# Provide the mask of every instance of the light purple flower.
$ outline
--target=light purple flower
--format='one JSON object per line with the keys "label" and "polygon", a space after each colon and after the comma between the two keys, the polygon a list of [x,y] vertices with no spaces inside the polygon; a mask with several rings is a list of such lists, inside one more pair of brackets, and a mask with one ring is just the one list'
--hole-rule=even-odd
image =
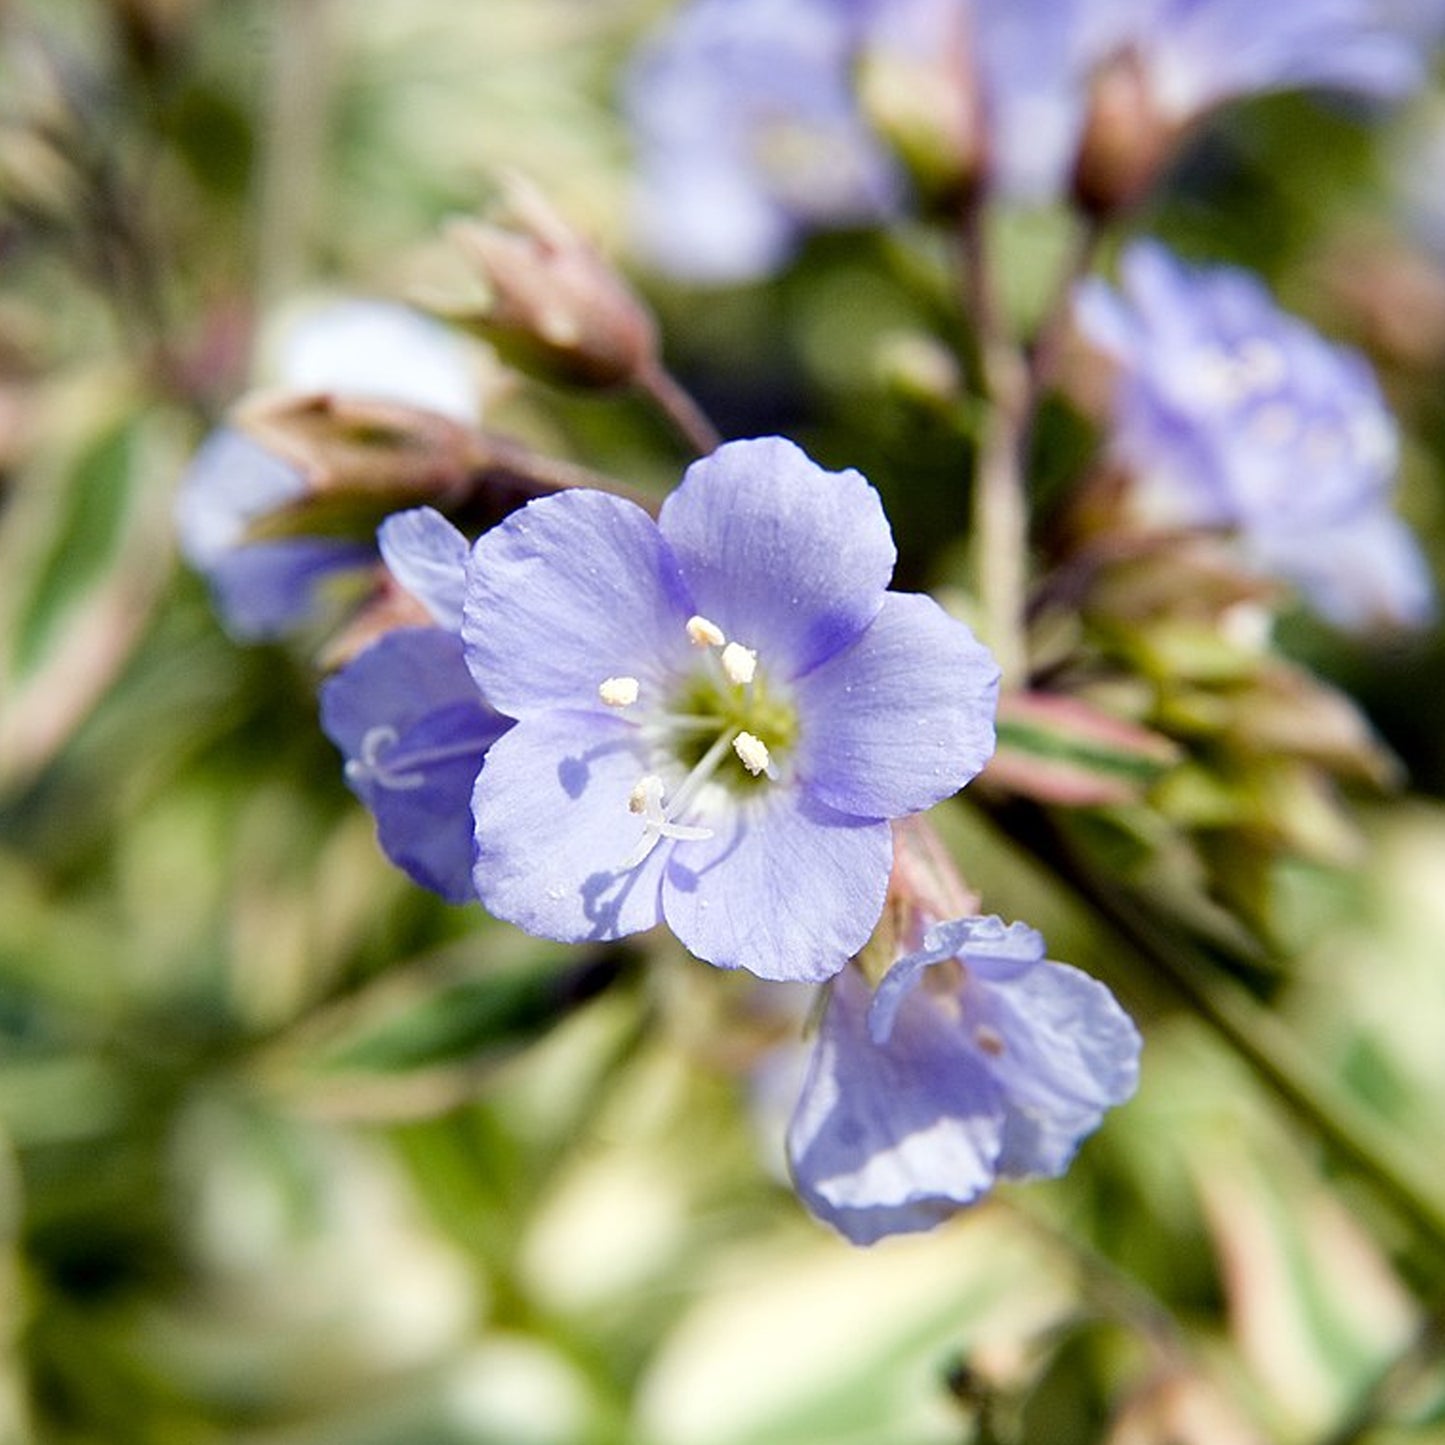
{"label": "light purple flower", "polygon": [[[320,588],[373,562],[376,554],[369,545],[345,540],[302,537],[263,542],[246,541],[251,524],[303,496],[307,485],[302,470],[231,427],[221,427],[205,440],[182,479],[176,503],[176,522],[182,555],[210,584],[216,608],[229,633],[243,641],[276,637],[300,623],[314,610]],[[293,324],[284,336],[277,365],[278,381],[288,389],[328,391],[358,399],[392,401],[432,410],[466,422],[476,421],[475,385],[462,344],[439,325],[406,308],[386,303],[352,300],[326,306]]]}
{"label": "light purple flower", "polygon": [[387,856],[417,882],[456,904],[475,899],[472,878],[475,856],[470,799],[488,747],[511,725],[482,698],[467,666],[459,633],[468,545],[462,535],[433,509],[419,508],[390,517],[377,533],[381,552],[393,576],[430,612],[437,625],[391,631],[362,651],[323,685],[320,702],[322,728],[346,757],[346,782],[376,817],[379,841]]}
{"label": "light purple flower", "polygon": [[888,157],[859,114],[851,85],[852,23],[847,0],[693,0],[640,55],[627,80],[627,108],[638,150],[639,173],[636,230],[639,244],[657,266],[677,276],[702,282],[733,282],[766,274],[784,263],[802,236],[814,228],[872,221],[893,208],[898,184]]}
{"label": "light purple flower", "polygon": [[1297,584],[1320,613],[1342,626],[1422,622],[1433,610],[1428,572],[1414,539],[1388,508],[1398,446],[1396,431],[1371,370],[1359,354],[1331,343],[1277,308],[1257,278],[1236,268],[1186,268],[1155,243],[1132,245],[1121,262],[1122,295],[1093,279],[1078,292],[1076,314],[1085,335],[1117,363],[1112,448],[1135,478],[1138,505],[1146,517],[1165,524],[1233,528],[1252,563]]}
{"label": "light purple flower", "polygon": [[665,920],[686,947],[706,961],[775,979],[822,980],[864,944],[882,909],[892,853],[889,819],[924,809],[959,789],[991,754],[997,670],[985,648],[927,597],[887,591],[896,551],[877,495],[858,472],[827,473],[789,442],[774,438],[730,443],[692,466],[655,521],[635,505],[601,492],[575,491],[533,502],[484,536],[473,550],[463,628],[469,662],[482,692],[518,725],[494,746],[475,792],[478,895],[493,913],[535,934],[571,941],[622,937]]}
{"label": "light purple flower", "polygon": [[1043,938],[1031,928],[989,917],[939,924],[928,931],[920,949],[897,960],[872,996],[859,969],[846,969],[834,980],[806,1083],[790,1127],[787,1146],[795,1184],[808,1209],[859,1245],[888,1235],[930,1229],[985,1193],[997,1180],[1060,1176],[1067,1168],[1081,1140],[1098,1126],[1106,1110],[1127,1100],[1136,1090],[1140,1041],[1136,1028],[1104,986],[1073,967],[1045,961]]}
{"label": "light purple flower", "polygon": [[1102,0],[1086,11],[1086,48],[1100,61],[1112,53],[1129,52],[1136,58],[1153,105],[1164,119],[1181,126],[1227,100],[1282,90],[1324,88],[1381,98],[1397,96],[1420,84],[1425,75],[1422,54],[1404,14],[1377,0],[1207,0]]}

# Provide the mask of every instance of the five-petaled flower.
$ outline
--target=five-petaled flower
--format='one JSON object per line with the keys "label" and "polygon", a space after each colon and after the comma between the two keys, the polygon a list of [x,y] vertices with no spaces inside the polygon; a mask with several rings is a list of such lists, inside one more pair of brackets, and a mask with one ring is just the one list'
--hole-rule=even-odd
{"label": "five-petaled flower", "polygon": [[1128,1100],[1137,1084],[1140,1035],[1107,988],[1078,969],[1045,960],[1044,941],[1034,929],[988,916],[935,924],[917,949],[897,959],[872,995],[859,968],[848,968],[834,980],[808,1075],[788,1133],[788,1155],[796,1186],[808,1209],[857,1244],[869,1244],[886,1235],[929,1229],[981,1196],[1000,1178],[1056,1177],[1066,1170],[1082,1139],[1098,1126],[1106,1109]]}
{"label": "five-petaled flower", "polygon": [[621,937],[665,921],[699,958],[773,979],[820,980],[834,974],[866,941],[882,910],[892,856],[889,819],[921,811],[957,791],[991,755],[997,666],[968,630],[927,597],[887,591],[896,553],[878,496],[858,472],[827,473],[789,442],[773,438],[731,443],[692,466],[655,521],[634,504],[600,492],[574,491],[531,503],[478,541],[469,565],[463,636],[477,686],[516,725],[493,746],[474,792],[477,892],[489,911],[536,934],[568,941]]}

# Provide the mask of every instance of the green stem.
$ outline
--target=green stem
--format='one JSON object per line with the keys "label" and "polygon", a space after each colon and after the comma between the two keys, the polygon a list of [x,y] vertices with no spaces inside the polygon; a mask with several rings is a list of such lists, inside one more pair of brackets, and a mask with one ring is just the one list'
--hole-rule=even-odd
{"label": "green stem", "polygon": [[1027,666],[1023,624],[1028,543],[1024,464],[1027,424],[1030,413],[1028,369],[1021,351],[1009,334],[995,292],[982,209],[972,202],[966,207],[959,230],[966,302],[977,334],[977,379],[989,405],[977,459],[973,504],[973,568],[982,608],[984,638],[999,664],[1004,689],[1022,684]]}

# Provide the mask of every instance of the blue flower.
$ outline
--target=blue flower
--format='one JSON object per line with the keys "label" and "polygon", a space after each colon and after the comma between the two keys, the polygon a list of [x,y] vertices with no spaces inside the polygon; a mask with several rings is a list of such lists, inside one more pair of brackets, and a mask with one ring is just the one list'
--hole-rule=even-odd
{"label": "blue flower", "polygon": [[463,628],[468,658],[481,691],[518,724],[494,746],[476,788],[477,892],[491,912],[538,935],[571,941],[620,937],[666,921],[684,945],[704,960],[774,979],[817,980],[831,975],[866,941],[882,909],[892,855],[889,819],[922,810],[958,790],[992,753],[997,667],[971,633],[926,597],[887,591],[896,551],[877,495],[858,472],[826,473],[789,442],[773,438],[731,443],[692,466],[655,521],[634,505],[607,494],[579,490],[533,502],[484,536],[472,552]]}
{"label": "blue flower", "polygon": [[[302,537],[249,543],[247,533],[254,522],[302,498],[307,486],[303,471],[233,428],[221,427],[205,440],[182,479],[175,508],[180,550],[190,565],[208,579],[221,621],[235,638],[248,641],[275,637],[298,625],[315,609],[319,590],[342,576],[372,565],[376,552],[367,544],[339,539]],[[469,423],[476,420],[475,384],[461,344],[443,328],[402,306],[353,300],[331,304],[294,324],[284,339],[277,369],[281,385],[296,391],[326,391],[362,399],[394,401],[435,411]]]}
{"label": "blue flower", "polygon": [[1233,528],[1252,563],[1299,586],[1319,612],[1341,626],[1422,622],[1433,608],[1428,572],[1412,534],[1390,511],[1390,491],[1397,458],[1397,432],[1367,363],[1354,351],[1328,343],[1303,323],[1278,310],[1257,278],[1233,268],[1190,269],[1153,243],[1132,245],[1122,260],[1123,295],[1092,279],[1077,294],[1077,315],[1084,333],[1119,366],[1113,402],[1114,450],[1135,478],[1138,507],[1148,518],[1168,525]]}
{"label": "blue flower", "polygon": [[321,726],[346,758],[346,782],[376,817],[379,841],[387,856],[417,882],[455,903],[473,900],[474,847],[470,796],[488,748],[511,725],[482,698],[467,666],[459,633],[468,543],[450,523],[430,508],[419,508],[390,517],[377,532],[381,554],[394,577],[430,614],[437,625],[389,631],[326,681],[321,692]]}
{"label": "blue flower", "polygon": [[997,1180],[1058,1176],[1066,1170],[1081,1140],[1098,1126],[1106,1110],[1127,1100],[1136,1089],[1140,1040],[1137,1030],[1105,987],[1076,968],[1045,961],[1042,936],[1030,928],[989,917],[942,923],[928,931],[919,950],[897,959],[873,995],[858,968],[847,969],[834,980],[808,1076],[788,1133],[788,1153],[796,1187],[807,1208],[857,1244],[933,1227],[989,1190]]}
{"label": "blue flower", "polygon": [[1089,47],[1100,60],[1110,51],[1133,54],[1154,109],[1165,120],[1181,127],[1226,100],[1288,89],[1327,88],[1382,98],[1400,95],[1422,82],[1425,73],[1420,49],[1403,8],[1398,15],[1379,0],[1277,0],[1263,5],[1254,0],[1104,0],[1089,12]]}
{"label": "blue flower", "polygon": [[819,227],[871,221],[890,211],[897,197],[897,181],[888,158],[858,112],[851,84],[852,34],[849,5],[838,0],[694,0],[640,56],[628,79],[627,108],[638,148],[640,169],[636,229],[639,243],[659,267],[682,278],[710,282],[740,281],[768,273],[783,263],[804,234]]}

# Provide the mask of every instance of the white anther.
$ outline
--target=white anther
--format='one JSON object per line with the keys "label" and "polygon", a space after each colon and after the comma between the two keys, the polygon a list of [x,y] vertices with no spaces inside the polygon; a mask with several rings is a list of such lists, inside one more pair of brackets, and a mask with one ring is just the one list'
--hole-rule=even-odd
{"label": "white anther", "polygon": [[699,841],[713,837],[713,830],[705,827],[680,824],[672,820],[662,806],[664,786],[660,776],[649,774],[640,779],[628,796],[628,812],[642,817],[644,824],[643,836],[634,850],[620,865],[620,871],[627,871],[640,865],[664,837],[678,841]]}
{"label": "white anther", "polygon": [[686,630],[689,638],[693,645],[700,648],[724,646],[726,639],[725,634],[715,623],[700,615],[694,615],[686,622]]}
{"label": "white anther", "polygon": [[736,642],[730,642],[724,648],[721,655],[721,661],[724,673],[730,682],[736,685],[745,686],[752,682],[756,672],[757,660],[756,652],[743,646]]}
{"label": "white anther", "polygon": [[987,1025],[979,1025],[975,1030],[974,1036],[975,1042],[980,1050],[991,1057],[996,1058],[1002,1055],[1005,1050],[1004,1040],[997,1030]]}
{"label": "white anther", "polygon": [[618,708],[625,708],[636,702],[639,696],[640,686],[638,679],[630,676],[618,676],[605,679],[598,687],[598,696],[602,703],[609,707]]}
{"label": "white anther", "polygon": [[756,776],[767,771],[770,765],[770,755],[769,750],[763,741],[749,732],[741,731],[733,740],[733,748],[743,765],[752,775]]}

